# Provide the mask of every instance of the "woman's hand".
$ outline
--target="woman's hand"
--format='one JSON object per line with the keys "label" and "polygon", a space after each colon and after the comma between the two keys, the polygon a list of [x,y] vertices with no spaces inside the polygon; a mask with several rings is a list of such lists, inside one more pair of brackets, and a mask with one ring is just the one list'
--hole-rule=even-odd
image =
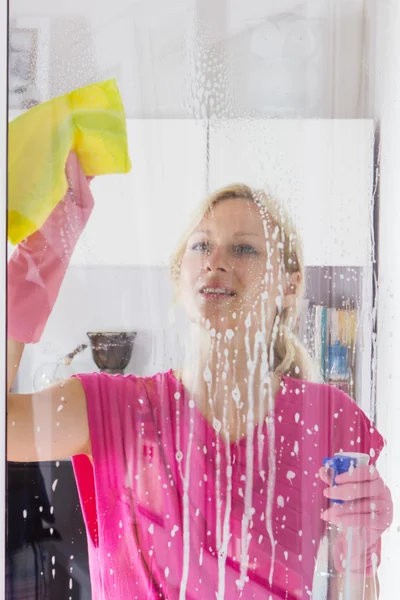
{"label": "woman's hand", "polygon": [[[345,501],[341,504],[333,504],[321,514],[321,518],[338,526],[339,534],[335,542],[335,566],[340,571],[344,571],[346,560],[351,559],[351,571],[364,570],[365,566],[370,572],[378,565],[372,563],[378,560],[378,547],[381,535],[390,525],[393,519],[393,504],[390,492],[375,466],[361,466],[335,477],[337,486],[332,486],[332,473],[324,467],[320,469],[319,474],[322,480],[330,486],[323,491],[326,498]],[[352,531],[351,550],[351,557],[348,556],[349,541],[348,537],[349,527]]]}

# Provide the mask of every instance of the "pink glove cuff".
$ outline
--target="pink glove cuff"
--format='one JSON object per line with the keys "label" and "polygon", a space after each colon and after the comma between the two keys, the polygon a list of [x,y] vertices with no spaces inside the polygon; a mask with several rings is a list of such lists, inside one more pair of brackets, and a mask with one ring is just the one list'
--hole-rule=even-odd
{"label": "pink glove cuff", "polygon": [[65,196],[57,205],[41,229],[30,236],[18,245],[8,264],[8,337],[24,343],[34,343],[39,341],[56,300],[73,252],[81,234],[91,214],[94,204],[88,181],[81,168],[75,153],[71,152],[67,160],[66,171],[69,187]]}

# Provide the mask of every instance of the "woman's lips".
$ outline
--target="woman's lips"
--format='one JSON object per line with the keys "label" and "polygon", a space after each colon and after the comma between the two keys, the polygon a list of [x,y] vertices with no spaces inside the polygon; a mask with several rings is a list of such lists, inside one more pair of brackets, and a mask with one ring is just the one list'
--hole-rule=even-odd
{"label": "woman's lips", "polygon": [[234,291],[227,288],[215,287],[205,287],[200,290],[201,296],[206,299],[218,300],[223,299],[230,299],[236,296],[236,294]]}

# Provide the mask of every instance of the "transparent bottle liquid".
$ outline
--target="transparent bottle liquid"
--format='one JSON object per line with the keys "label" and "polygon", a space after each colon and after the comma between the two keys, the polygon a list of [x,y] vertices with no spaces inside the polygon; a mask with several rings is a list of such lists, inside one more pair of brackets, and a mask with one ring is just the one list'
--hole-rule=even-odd
{"label": "transparent bottle liquid", "polygon": [[[338,531],[337,527],[333,524],[329,522],[325,526],[325,531],[319,546],[314,574],[312,597],[313,600],[337,600],[334,595],[335,578],[337,574],[335,568],[333,554],[334,541]],[[370,458],[368,454],[349,452],[337,453],[332,457],[325,458],[322,465],[333,470],[333,486],[338,485],[335,481],[337,476],[359,466],[368,464]],[[343,600],[352,600],[344,580],[342,586],[344,590]],[[331,503],[342,504],[342,500],[331,499]],[[350,572],[350,564],[349,566],[348,573]]]}

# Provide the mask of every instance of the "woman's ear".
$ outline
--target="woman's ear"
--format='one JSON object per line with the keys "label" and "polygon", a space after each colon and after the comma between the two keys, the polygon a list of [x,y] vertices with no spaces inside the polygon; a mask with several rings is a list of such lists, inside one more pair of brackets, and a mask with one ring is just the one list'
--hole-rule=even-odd
{"label": "woman's ear", "polygon": [[288,276],[286,288],[284,292],[283,305],[283,309],[290,308],[295,306],[298,295],[298,289],[302,282],[302,277],[300,272],[294,272]]}

